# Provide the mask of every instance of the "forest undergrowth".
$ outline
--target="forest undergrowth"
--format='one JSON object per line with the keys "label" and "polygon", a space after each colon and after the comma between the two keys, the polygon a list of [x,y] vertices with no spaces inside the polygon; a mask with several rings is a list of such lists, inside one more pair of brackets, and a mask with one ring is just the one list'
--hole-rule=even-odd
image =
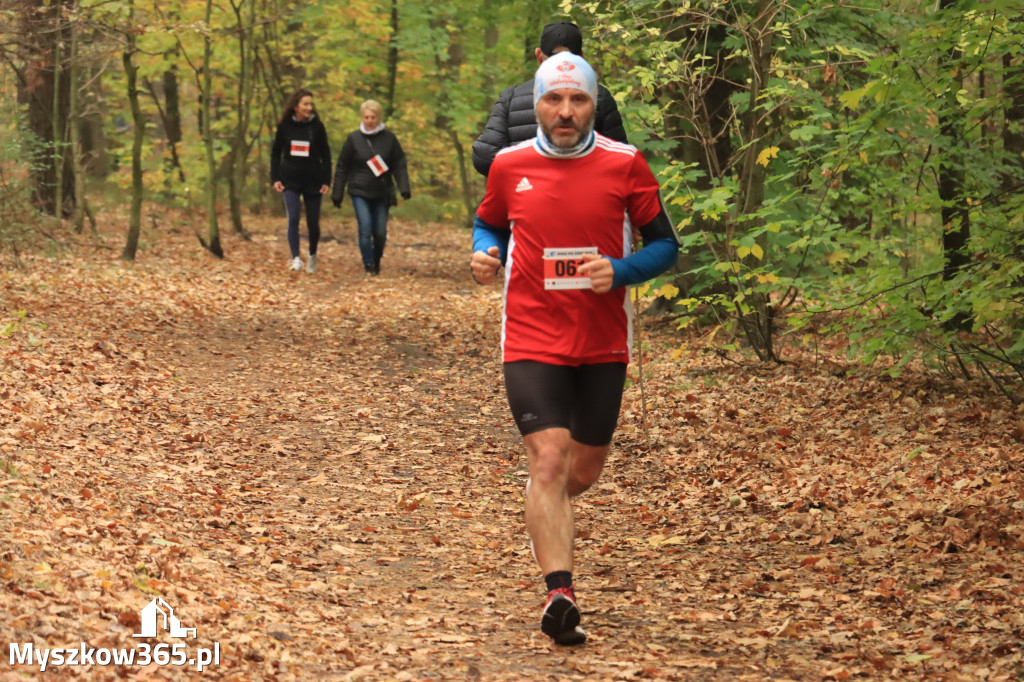
{"label": "forest undergrowth", "polygon": [[[1024,679],[1024,413],[985,388],[912,369],[898,379],[855,372],[827,346],[790,348],[779,366],[707,351],[670,319],[642,318],[643,372],[633,363],[615,444],[603,479],[577,502],[577,591],[590,640],[582,648],[557,648],[537,628],[545,595],[523,526],[524,455],[505,402],[500,371],[500,286],[477,287],[468,276],[469,234],[454,226],[393,220],[381,276],[363,275],[351,221],[327,214],[317,274],[289,272],[281,219],[251,218],[252,241],[226,236],[224,261],[202,252],[186,217],[171,217],[146,230],[136,263],[120,263],[121,233],[74,237],[59,252],[29,251],[0,271],[0,636],[5,646],[0,680],[34,679],[40,665],[11,664],[7,643],[47,648],[135,649],[146,604],[160,597],[195,634],[186,650],[219,647],[220,658],[202,677],[229,680],[667,680]],[[54,679],[197,679],[193,666],[149,665],[51,666]],[[179,642],[163,631],[153,643]]]}

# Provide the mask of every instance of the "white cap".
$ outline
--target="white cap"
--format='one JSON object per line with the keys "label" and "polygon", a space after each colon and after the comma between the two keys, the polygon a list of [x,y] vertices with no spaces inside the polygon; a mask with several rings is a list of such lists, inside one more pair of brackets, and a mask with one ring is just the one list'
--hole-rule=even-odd
{"label": "white cap", "polygon": [[596,105],[597,97],[597,75],[587,61],[582,57],[567,51],[558,53],[546,59],[536,71],[533,94],[534,105],[546,92],[561,88],[571,88],[578,89],[589,95]]}

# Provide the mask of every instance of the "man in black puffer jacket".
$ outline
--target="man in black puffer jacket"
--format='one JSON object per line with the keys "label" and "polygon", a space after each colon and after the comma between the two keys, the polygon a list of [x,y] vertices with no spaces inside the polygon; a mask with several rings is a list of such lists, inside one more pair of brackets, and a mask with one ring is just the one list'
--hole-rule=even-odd
{"label": "man in black puffer jacket", "polygon": [[[491,112],[484,130],[474,143],[472,149],[472,160],[477,171],[486,177],[497,152],[504,148],[532,138],[536,136],[537,124],[534,108],[534,80],[530,79],[522,84],[505,89],[500,95]],[[539,47],[534,50],[539,65],[557,52],[568,51],[582,57],[582,34],[577,26],[566,21],[545,25]],[[594,131],[622,143],[628,142],[621,117],[614,98],[605,87],[598,85]]]}

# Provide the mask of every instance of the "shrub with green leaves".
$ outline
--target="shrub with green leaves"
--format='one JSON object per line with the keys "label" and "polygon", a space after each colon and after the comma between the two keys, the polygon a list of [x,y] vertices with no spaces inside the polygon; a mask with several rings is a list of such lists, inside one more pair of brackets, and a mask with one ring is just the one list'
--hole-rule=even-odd
{"label": "shrub with green leaves", "polygon": [[937,7],[886,2],[792,3],[762,0],[677,3],[637,0],[619,5],[568,1],[562,4],[599,43],[590,49],[620,101],[641,100],[643,106],[626,107],[629,126],[643,126],[644,134],[632,136],[650,154],[664,155],[663,194],[680,228],[683,246],[673,299],[680,314],[711,310],[724,327],[736,329],[762,360],[779,360],[779,344],[820,332],[846,339],[851,357],[867,365],[882,363],[894,374],[913,359],[968,375],[983,374],[1003,386],[1024,376],[1024,334],[1020,333],[1024,299],[1024,224],[1024,55],[1020,4],[999,0],[982,4],[944,0]]}

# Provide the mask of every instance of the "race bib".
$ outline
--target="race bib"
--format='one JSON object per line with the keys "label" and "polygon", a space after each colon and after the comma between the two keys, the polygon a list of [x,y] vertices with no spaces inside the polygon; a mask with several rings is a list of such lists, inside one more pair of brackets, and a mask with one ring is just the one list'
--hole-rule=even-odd
{"label": "race bib", "polygon": [[586,262],[581,256],[588,254],[598,254],[598,247],[581,247],[577,248],[545,248],[543,254],[544,290],[574,290],[591,288],[591,279],[587,276],[578,276],[578,268]]}
{"label": "race bib", "polygon": [[374,174],[374,175],[378,177],[387,172],[389,168],[381,156],[378,154],[366,162],[368,166]]}
{"label": "race bib", "polygon": [[302,140],[292,140],[290,151],[291,156],[302,157],[310,157],[310,142]]}

